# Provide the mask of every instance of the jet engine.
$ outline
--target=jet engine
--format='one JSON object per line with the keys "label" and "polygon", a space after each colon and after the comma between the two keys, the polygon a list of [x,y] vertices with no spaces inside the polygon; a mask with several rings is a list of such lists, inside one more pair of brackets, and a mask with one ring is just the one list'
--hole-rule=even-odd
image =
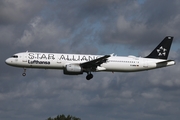
{"label": "jet engine", "polygon": [[67,64],[63,70],[64,74],[69,75],[76,75],[83,74],[83,70],[82,69],[79,65],[69,64],[68,65]]}

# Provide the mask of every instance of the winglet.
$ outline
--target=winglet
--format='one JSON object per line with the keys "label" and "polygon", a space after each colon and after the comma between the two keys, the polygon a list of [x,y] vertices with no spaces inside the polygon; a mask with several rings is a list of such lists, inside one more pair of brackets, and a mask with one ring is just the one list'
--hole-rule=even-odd
{"label": "winglet", "polygon": [[110,57],[114,56],[114,53],[113,53],[109,55],[112,56]]}
{"label": "winglet", "polygon": [[148,58],[163,59],[167,59],[169,54],[170,49],[173,39],[173,37],[172,36],[168,36],[166,37],[165,37],[161,43],[147,56],[145,57]]}

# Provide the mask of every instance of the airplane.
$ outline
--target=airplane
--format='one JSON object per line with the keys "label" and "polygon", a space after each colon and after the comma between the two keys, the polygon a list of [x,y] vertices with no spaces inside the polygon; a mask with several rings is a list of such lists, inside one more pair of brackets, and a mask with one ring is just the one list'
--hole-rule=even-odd
{"label": "airplane", "polygon": [[23,52],[15,54],[11,57],[5,60],[5,63],[11,66],[18,67],[20,67],[24,69],[23,76],[26,76],[26,68],[31,68],[50,69],[62,69],[64,74],[67,75],[79,75],[85,73],[83,72],[87,73],[86,79],[89,80],[93,78],[93,76],[92,72],[100,72],[104,71],[111,72],[132,72],[148,70],[165,67],[173,65],[175,65],[175,61],[173,60],[167,60],[171,46],[173,40],[173,36],[166,36],[162,41],[148,56],[144,57],[138,57],[130,55],[126,57],[122,56],[118,56],[113,54],[107,55],[94,55],[72,54],[52,53],[30,52]]}

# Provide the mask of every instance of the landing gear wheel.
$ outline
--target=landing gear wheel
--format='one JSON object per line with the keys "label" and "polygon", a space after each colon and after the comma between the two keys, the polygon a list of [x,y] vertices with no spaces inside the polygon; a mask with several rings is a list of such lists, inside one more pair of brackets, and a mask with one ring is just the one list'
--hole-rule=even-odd
{"label": "landing gear wheel", "polygon": [[89,80],[93,78],[93,74],[88,74],[86,77],[87,80]]}
{"label": "landing gear wheel", "polygon": [[22,76],[26,76],[26,73],[23,73]]}

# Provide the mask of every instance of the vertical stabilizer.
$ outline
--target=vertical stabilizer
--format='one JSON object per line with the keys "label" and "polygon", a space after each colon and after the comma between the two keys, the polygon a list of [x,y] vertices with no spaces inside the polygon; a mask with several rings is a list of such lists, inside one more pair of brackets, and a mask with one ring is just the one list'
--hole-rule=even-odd
{"label": "vertical stabilizer", "polygon": [[173,37],[172,36],[168,36],[166,37],[165,37],[161,43],[147,56],[145,57],[148,58],[163,59],[167,59],[168,57],[171,46],[173,39]]}

